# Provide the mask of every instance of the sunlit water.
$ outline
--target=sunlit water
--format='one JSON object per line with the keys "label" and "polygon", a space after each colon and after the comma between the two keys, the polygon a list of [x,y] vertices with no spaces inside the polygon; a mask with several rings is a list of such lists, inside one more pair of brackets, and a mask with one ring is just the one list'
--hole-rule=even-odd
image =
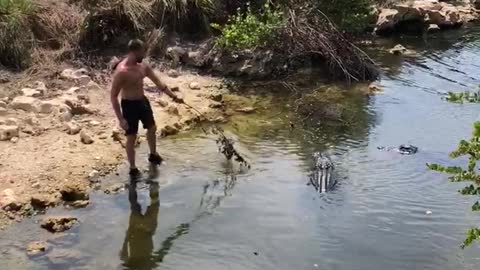
{"label": "sunlit water", "polygon": [[[229,132],[236,139],[238,148],[252,162],[252,169],[240,171],[226,162],[216,150],[214,138],[196,133],[160,141],[160,150],[167,160],[152,185],[144,181],[117,195],[92,194],[92,207],[74,211],[55,209],[48,213],[67,213],[79,217],[81,224],[65,234],[52,238],[32,221],[27,221],[0,234],[0,269],[289,269],[390,269],[480,269],[480,248],[475,245],[465,250],[460,249],[465,230],[480,223],[480,216],[469,210],[475,198],[462,196],[456,192],[462,185],[449,183],[445,176],[426,170],[425,162],[449,163],[448,153],[455,148],[459,140],[470,136],[472,124],[478,118],[479,104],[460,105],[444,102],[438,93],[476,88],[480,81],[480,45],[476,28],[465,33],[453,32],[414,44],[420,55],[402,60],[397,57],[377,55],[376,59],[383,67],[389,67],[381,82],[385,87],[385,93],[366,99],[360,117],[368,119],[356,131],[332,132],[288,127],[291,120],[272,112],[287,108],[273,102],[261,112],[268,116],[233,117]],[[338,183],[331,192],[320,194],[307,184],[312,152],[318,150],[327,151],[333,156]],[[24,250],[28,241],[47,239],[50,247],[47,255],[28,259]],[[378,151],[377,146],[397,146],[404,143],[415,144],[420,150],[416,155],[404,156],[397,153]],[[104,181],[128,183],[127,178],[113,175]],[[124,167],[119,175],[125,175]]]}

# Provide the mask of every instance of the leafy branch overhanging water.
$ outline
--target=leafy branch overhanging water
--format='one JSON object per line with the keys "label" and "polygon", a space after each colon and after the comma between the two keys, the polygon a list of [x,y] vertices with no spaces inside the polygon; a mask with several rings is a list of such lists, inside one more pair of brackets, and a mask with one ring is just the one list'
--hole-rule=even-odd
{"label": "leafy branch overhanging water", "polygon": [[[455,159],[461,157],[468,157],[468,164],[466,168],[455,166],[448,167],[436,164],[427,164],[427,167],[432,170],[452,175],[448,178],[453,182],[471,182],[471,184],[458,191],[463,195],[480,196],[480,176],[477,168],[477,164],[480,159],[480,122],[475,122],[474,125],[473,137],[468,140],[461,140],[457,149],[450,153],[450,158]],[[475,241],[480,239],[480,228],[473,228],[467,231],[467,236],[462,245],[462,249],[470,245]],[[480,203],[478,200],[472,207],[472,211],[480,211]]]}

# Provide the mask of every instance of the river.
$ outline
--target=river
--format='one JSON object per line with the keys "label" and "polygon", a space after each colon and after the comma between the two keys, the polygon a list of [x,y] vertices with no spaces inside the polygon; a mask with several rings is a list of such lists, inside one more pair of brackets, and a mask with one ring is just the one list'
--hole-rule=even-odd
{"label": "river", "polygon": [[[424,38],[401,38],[397,40],[377,41],[386,48],[400,43],[416,48],[417,55],[410,57],[392,56],[377,49],[369,52],[386,71],[382,76],[383,93],[362,100],[363,104],[357,112],[355,129],[330,131],[304,128],[300,125],[290,128],[291,114],[280,112],[289,110],[288,97],[263,98],[256,115],[233,117],[227,129],[237,142],[236,146],[252,163],[252,170],[242,170],[226,162],[217,151],[214,137],[204,135],[197,131],[159,141],[161,152],[167,160],[152,183],[143,181],[116,195],[92,193],[92,207],[74,211],[59,208],[51,210],[49,214],[71,213],[79,218],[81,224],[65,234],[52,238],[35,223],[38,217],[23,222],[0,233],[0,269],[256,269],[356,269],[360,270],[433,269],[478,269],[480,265],[480,249],[477,243],[463,251],[460,247],[467,229],[480,224],[480,215],[469,211],[476,198],[463,196],[456,191],[464,185],[449,183],[446,176],[426,170],[426,162],[461,164],[448,159],[449,152],[455,148],[459,140],[470,136],[473,122],[479,119],[480,104],[453,104],[442,100],[439,92],[471,90],[480,84],[480,28],[473,27],[467,30],[451,31]],[[319,193],[307,182],[313,151],[326,151],[333,156],[338,184],[327,193]],[[47,239],[50,247],[46,256],[28,258],[24,252],[28,241]],[[407,143],[419,146],[419,153],[409,156],[376,149],[380,146],[396,146]],[[122,166],[119,176],[109,176],[105,181],[127,183],[126,168]]]}

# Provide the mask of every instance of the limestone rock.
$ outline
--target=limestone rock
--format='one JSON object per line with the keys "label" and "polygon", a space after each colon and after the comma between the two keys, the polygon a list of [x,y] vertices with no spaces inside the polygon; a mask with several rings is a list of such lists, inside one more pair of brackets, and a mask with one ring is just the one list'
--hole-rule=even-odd
{"label": "limestone rock", "polygon": [[383,92],[383,89],[381,85],[375,82],[373,82],[369,84],[368,89],[370,94],[374,94],[376,93]]}
{"label": "limestone rock", "polygon": [[193,90],[200,90],[201,88],[200,84],[197,82],[192,82],[189,84],[189,88]]}
{"label": "limestone rock", "polygon": [[34,126],[38,126],[40,123],[37,117],[34,116],[30,116],[25,119],[25,123],[27,123],[29,125]]}
{"label": "limestone rock", "polygon": [[7,107],[7,103],[4,101],[0,101],[0,108],[2,108],[6,109]]}
{"label": "limestone rock", "polygon": [[73,115],[92,114],[94,113],[94,110],[90,108],[91,107],[85,104],[84,104],[77,100],[65,99],[65,104],[69,107],[72,114]]}
{"label": "limestone rock", "polygon": [[242,107],[244,108],[239,108],[234,111],[244,113],[250,114],[248,113],[253,113],[257,110],[255,108],[251,107]]}
{"label": "limestone rock", "polygon": [[47,243],[42,241],[37,241],[29,243],[26,249],[28,257],[29,256],[35,256],[44,253],[47,249]]}
{"label": "limestone rock", "polygon": [[90,201],[86,200],[82,200],[84,201],[75,201],[70,204],[72,207],[79,208],[83,208],[87,207],[90,203]]}
{"label": "limestone rock", "polygon": [[26,111],[27,112],[38,112],[39,108],[39,100],[35,98],[31,97],[21,96],[19,96],[14,98],[14,99],[10,104],[13,109]]}
{"label": "limestone rock", "polygon": [[480,9],[480,0],[472,0],[472,5],[473,3],[474,8],[479,9]]}
{"label": "limestone rock", "polygon": [[19,128],[18,126],[6,125],[0,125],[0,141],[3,141],[10,140],[15,137],[18,137],[19,133]]}
{"label": "limestone rock", "polygon": [[441,30],[439,26],[436,24],[430,24],[427,29],[427,30],[428,33],[432,33],[437,32]]}
{"label": "limestone rock", "polygon": [[399,11],[394,9],[381,9],[377,20],[375,32],[378,33],[385,33],[393,31],[399,19],[398,20]]}
{"label": "limestone rock", "polygon": [[53,233],[63,232],[70,229],[71,228],[78,222],[78,219],[74,217],[68,216],[50,216],[52,217],[47,217],[41,220],[41,227]]}
{"label": "limestone rock", "polygon": [[162,107],[167,107],[169,105],[168,101],[162,99],[158,99],[157,98],[156,103]]}
{"label": "limestone rock", "polygon": [[400,55],[404,54],[408,51],[403,45],[399,44],[396,45],[391,49],[389,51],[391,54]]}
{"label": "limestone rock", "polygon": [[229,121],[223,116],[217,116],[214,120],[214,122],[219,123],[225,123]]}
{"label": "limestone rock", "polygon": [[190,66],[197,67],[201,67],[204,65],[205,61],[205,57],[202,52],[198,51],[191,51],[187,53],[185,59],[185,63]]}
{"label": "limestone rock", "polygon": [[77,183],[72,182],[65,185],[61,188],[60,193],[62,197],[63,200],[66,201],[71,202],[79,200],[88,200],[89,198],[88,189],[85,187]]}
{"label": "limestone rock", "polygon": [[39,209],[43,209],[57,205],[59,202],[59,197],[51,194],[36,194],[31,197],[31,199],[30,203],[34,208]]}
{"label": "limestone rock", "polygon": [[73,95],[77,94],[81,92],[81,88],[79,87],[73,87],[69,88],[66,92],[68,94]]}
{"label": "limestone rock", "polygon": [[167,48],[166,53],[167,57],[171,59],[173,61],[173,65],[176,66],[180,63],[180,61],[184,59],[186,57],[187,53],[187,51],[183,48],[179,46],[174,46]]}
{"label": "limestone rock", "polygon": [[13,137],[9,140],[13,143],[17,143],[19,141],[19,137]]}
{"label": "limestone rock", "polygon": [[4,116],[8,115],[8,112],[6,108],[0,107],[0,116]]}
{"label": "limestone rock", "polygon": [[81,130],[80,134],[81,142],[85,144],[92,144],[94,142],[93,137],[89,132],[83,129],[84,130]]}
{"label": "limestone rock", "polygon": [[70,121],[65,124],[65,127],[67,131],[67,134],[71,135],[75,135],[79,133],[81,130],[82,129],[80,125],[74,121]]}
{"label": "limestone rock", "polygon": [[178,71],[174,69],[169,69],[171,70],[168,70],[167,74],[169,77],[176,78],[180,76],[178,75],[180,75]]}
{"label": "limestone rock", "polygon": [[55,107],[55,106],[59,106],[59,103],[54,101],[41,101],[39,106],[38,108],[38,112],[44,114],[49,114],[53,112]]}
{"label": "limestone rock", "polygon": [[100,91],[104,89],[99,85],[93,81],[90,80],[86,85],[86,88],[90,90],[93,90]]}
{"label": "limestone rock", "polygon": [[28,88],[24,88],[22,89],[21,90],[21,94],[26,97],[40,97],[44,94],[42,92],[36,89]]}
{"label": "limestone rock", "polygon": [[41,95],[45,95],[46,94],[48,90],[44,82],[40,81],[36,81],[34,86],[36,90],[40,91],[43,94]]}
{"label": "limestone rock", "polygon": [[217,102],[215,101],[209,104],[210,109],[211,108],[222,108],[223,106],[224,105],[220,102]]}
{"label": "limestone rock", "polygon": [[15,194],[13,190],[11,189],[4,189],[0,194],[0,208],[5,210],[8,211],[17,211],[21,209],[23,205],[23,204]]}
{"label": "limestone rock", "polygon": [[179,131],[178,128],[177,128],[173,126],[168,125],[164,127],[161,130],[161,135],[164,136],[168,136],[178,134]]}
{"label": "limestone rock", "polygon": [[167,112],[170,114],[179,115],[179,111],[177,106],[174,104],[170,104],[167,108]]}
{"label": "limestone rock", "polygon": [[210,99],[211,99],[217,102],[221,102],[223,99],[223,95],[221,94],[212,94],[211,96],[210,94]]}

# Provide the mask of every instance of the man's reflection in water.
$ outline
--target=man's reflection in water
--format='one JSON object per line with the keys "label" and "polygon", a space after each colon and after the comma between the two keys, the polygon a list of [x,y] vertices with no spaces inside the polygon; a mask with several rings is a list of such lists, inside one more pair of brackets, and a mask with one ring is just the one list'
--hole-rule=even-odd
{"label": "man's reflection in water", "polygon": [[131,208],[131,212],[129,221],[129,225],[120,255],[123,265],[127,269],[143,269],[147,270],[154,269],[157,264],[152,258],[152,254],[154,246],[153,241],[153,237],[156,231],[160,204],[159,199],[159,185],[155,182],[151,182],[149,191],[150,199],[150,204],[147,208],[144,214],[142,214],[141,206],[138,202],[136,187],[136,183],[132,182],[129,188],[129,195],[128,195]]}

